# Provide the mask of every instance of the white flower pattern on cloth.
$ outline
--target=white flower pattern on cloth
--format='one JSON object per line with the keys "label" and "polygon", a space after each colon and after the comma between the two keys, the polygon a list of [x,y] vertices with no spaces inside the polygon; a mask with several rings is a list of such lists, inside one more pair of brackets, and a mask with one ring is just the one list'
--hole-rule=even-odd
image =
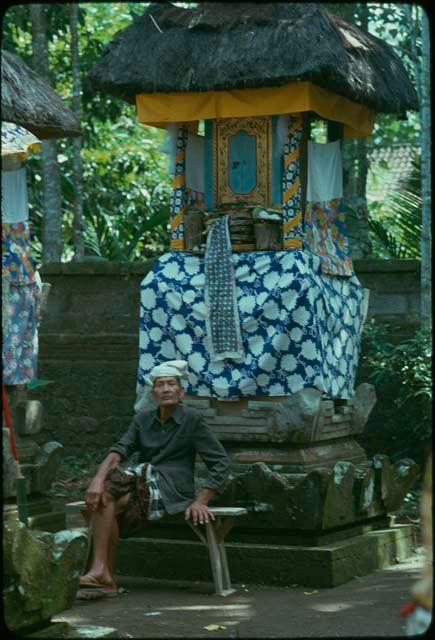
{"label": "white flower pattern on cloth", "polygon": [[141,284],[140,330],[140,353],[137,382],[140,392],[151,369],[167,359],[188,359],[190,372],[187,394],[227,398],[254,396],[291,395],[305,387],[316,387],[328,397],[351,398],[353,393],[364,313],[364,291],[355,275],[348,277],[322,275],[318,256],[306,251],[296,251],[237,253],[232,255],[237,288],[237,299],[245,358],[229,359],[211,363],[206,328],[206,311],[203,286],[192,287],[192,274],[201,281],[204,271],[204,258],[172,250],[158,259]]}

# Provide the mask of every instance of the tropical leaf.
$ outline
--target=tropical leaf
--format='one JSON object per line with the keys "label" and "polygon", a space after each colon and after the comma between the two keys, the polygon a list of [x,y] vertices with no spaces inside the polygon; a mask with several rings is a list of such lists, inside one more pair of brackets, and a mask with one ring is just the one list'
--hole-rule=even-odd
{"label": "tropical leaf", "polygon": [[410,175],[400,183],[397,191],[389,195],[382,204],[383,216],[369,214],[369,227],[376,241],[387,253],[389,258],[420,258],[420,246],[422,226],[421,166],[420,157],[416,156],[412,161],[412,170]]}

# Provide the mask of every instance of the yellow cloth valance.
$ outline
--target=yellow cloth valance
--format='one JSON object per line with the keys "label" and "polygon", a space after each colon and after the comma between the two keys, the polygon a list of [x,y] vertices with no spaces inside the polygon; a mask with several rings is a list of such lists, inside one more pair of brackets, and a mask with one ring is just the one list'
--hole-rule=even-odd
{"label": "yellow cloth valance", "polygon": [[143,93],[136,95],[136,104],[139,123],[162,127],[170,123],[179,122],[189,122],[209,119],[272,115],[313,111],[323,118],[344,123],[344,137],[365,137],[372,133],[375,117],[375,111],[309,82],[292,82],[283,86],[262,88],[199,92]]}

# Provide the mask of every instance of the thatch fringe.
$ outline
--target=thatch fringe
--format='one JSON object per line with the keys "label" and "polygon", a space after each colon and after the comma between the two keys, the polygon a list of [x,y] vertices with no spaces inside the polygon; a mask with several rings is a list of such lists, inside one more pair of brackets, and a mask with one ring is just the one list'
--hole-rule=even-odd
{"label": "thatch fringe", "polygon": [[2,49],[1,56],[1,75],[2,81],[1,104],[1,120],[14,123],[24,127],[41,139],[77,136],[81,135],[80,123],[74,113],[67,108],[63,100],[50,86],[45,80],[23,62],[18,56]]}
{"label": "thatch fringe", "polygon": [[87,78],[94,88],[134,102],[134,95],[144,92],[177,92],[223,90],[283,85],[290,81],[307,80],[376,111],[403,114],[407,109],[418,109],[417,95],[403,64],[392,48],[381,40],[347,23],[313,3],[200,3],[193,9],[183,9],[168,3],[152,4],[132,25],[117,33]]}

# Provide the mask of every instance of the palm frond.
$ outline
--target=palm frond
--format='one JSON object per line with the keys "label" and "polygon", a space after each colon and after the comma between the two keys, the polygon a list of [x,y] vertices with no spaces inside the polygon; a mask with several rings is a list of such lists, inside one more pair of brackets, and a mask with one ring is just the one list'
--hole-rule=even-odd
{"label": "palm frond", "polygon": [[382,206],[383,220],[369,216],[369,227],[375,239],[391,258],[419,258],[422,227],[421,165],[420,156],[415,156],[412,161],[412,173],[400,182],[397,190],[388,196]]}

